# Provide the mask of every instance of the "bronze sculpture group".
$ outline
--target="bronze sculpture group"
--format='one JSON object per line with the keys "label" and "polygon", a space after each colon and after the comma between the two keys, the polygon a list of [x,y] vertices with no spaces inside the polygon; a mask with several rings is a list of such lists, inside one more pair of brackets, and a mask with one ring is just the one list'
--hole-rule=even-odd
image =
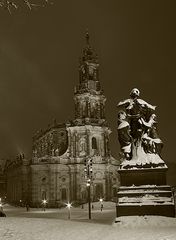
{"label": "bronze sculpture group", "polygon": [[136,159],[139,163],[139,165],[153,165],[163,165],[164,163],[160,157],[161,151],[163,144],[161,140],[158,135],[157,128],[157,123],[155,111],[156,106],[154,106],[139,98],[140,93],[138,89],[134,88],[130,94],[130,98],[120,102],[117,105],[120,110],[118,113],[118,138],[120,143],[122,159],[128,161]]}

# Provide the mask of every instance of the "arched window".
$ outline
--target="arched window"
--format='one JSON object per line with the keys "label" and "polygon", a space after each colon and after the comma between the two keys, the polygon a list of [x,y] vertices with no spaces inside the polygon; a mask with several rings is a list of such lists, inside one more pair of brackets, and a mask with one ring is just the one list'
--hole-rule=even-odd
{"label": "arched window", "polygon": [[97,149],[97,141],[95,137],[93,137],[92,140],[92,149]]}
{"label": "arched window", "polygon": [[46,183],[46,177],[43,177],[42,179],[42,183]]}

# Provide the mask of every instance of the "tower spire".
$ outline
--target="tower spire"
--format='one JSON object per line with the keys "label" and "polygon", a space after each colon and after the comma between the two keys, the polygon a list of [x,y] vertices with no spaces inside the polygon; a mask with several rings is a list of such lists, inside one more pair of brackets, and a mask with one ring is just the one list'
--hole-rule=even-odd
{"label": "tower spire", "polygon": [[90,92],[94,91],[95,94],[99,94],[101,90],[99,79],[99,66],[97,54],[95,52],[92,48],[90,44],[90,38],[88,30],[86,30],[85,37],[86,42],[86,46],[83,48],[82,57],[80,58],[79,67],[79,84],[76,88],[75,92]]}
{"label": "tower spire", "polygon": [[87,28],[85,37],[86,39],[86,43],[89,47],[90,43],[90,38],[89,33]]}
{"label": "tower spire", "polygon": [[91,46],[89,41],[90,39],[88,30],[86,30],[85,38],[86,42],[86,46],[83,48],[83,52],[82,56],[80,60],[79,69],[79,83],[75,89],[75,123],[79,122],[79,124],[92,124],[97,125],[106,124],[105,119],[105,103],[106,99],[101,88],[99,78],[99,65],[97,55]]}

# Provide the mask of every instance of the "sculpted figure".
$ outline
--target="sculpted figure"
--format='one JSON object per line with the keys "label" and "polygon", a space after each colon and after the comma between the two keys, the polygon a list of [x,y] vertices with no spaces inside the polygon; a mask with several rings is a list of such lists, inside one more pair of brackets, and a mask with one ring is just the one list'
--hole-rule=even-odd
{"label": "sculpted figure", "polygon": [[125,112],[124,111],[120,111],[118,114],[118,137],[120,144],[122,153],[123,153],[126,159],[130,159],[131,157],[131,141],[132,141],[130,133],[130,126],[127,120],[127,116]]}
{"label": "sculpted figure", "polygon": [[155,109],[156,107],[149,104],[143,100],[139,98],[140,92],[137,88],[135,88],[131,91],[130,95],[130,99],[127,99],[123,101],[119,102],[118,107],[122,107],[125,108],[126,113],[129,120],[130,127],[131,131],[131,135],[135,145],[137,142],[141,137],[142,131],[141,126],[139,122],[139,119],[142,118],[147,122],[151,114]]}
{"label": "sculpted figure", "polygon": [[160,157],[161,152],[163,145],[161,140],[158,135],[157,129],[157,125],[156,116],[154,113],[156,107],[139,98],[140,93],[138,89],[134,88],[130,94],[130,98],[125,100],[118,103],[118,108],[121,108],[121,110],[118,114],[118,137],[120,145],[124,160],[133,160],[131,164],[138,165],[147,165],[147,166],[151,165],[155,166],[162,165],[164,166],[164,161]]}
{"label": "sculpted figure", "polygon": [[148,122],[146,122],[142,117],[139,121],[142,125],[144,129],[144,132],[142,136],[142,145],[146,153],[154,153],[160,155],[163,146],[163,142],[161,140],[158,135],[157,128],[156,114],[152,114]]}

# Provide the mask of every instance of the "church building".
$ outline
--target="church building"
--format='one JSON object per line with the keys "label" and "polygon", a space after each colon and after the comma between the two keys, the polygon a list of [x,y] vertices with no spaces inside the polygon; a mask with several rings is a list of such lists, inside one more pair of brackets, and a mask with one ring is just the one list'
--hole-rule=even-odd
{"label": "church building", "polygon": [[91,170],[90,189],[92,201],[98,201],[101,197],[105,200],[116,200],[117,189],[119,186],[118,172],[119,162],[111,156],[109,141],[109,136],[111,132],[105,117],[105,106],[106,98],[100,85],[99,72],[99,64],[97,56],[89,43],[89,35],[87,32],[86,37],[86,45],[83,51],[79,66],[79,82],[74,91],[75,115],[74,119],[64,124],[60,124],[55,120],[46,130],[37,132],[33,138],[33,146],[32,159],[29,165],[30,173],[30,187],[29,191],[31,206],[40,206],[43,199],[47,200],[48,205],[55,207],[69,201],[77,203],[82,203],[87,202],[87,163],[91,161]]}

